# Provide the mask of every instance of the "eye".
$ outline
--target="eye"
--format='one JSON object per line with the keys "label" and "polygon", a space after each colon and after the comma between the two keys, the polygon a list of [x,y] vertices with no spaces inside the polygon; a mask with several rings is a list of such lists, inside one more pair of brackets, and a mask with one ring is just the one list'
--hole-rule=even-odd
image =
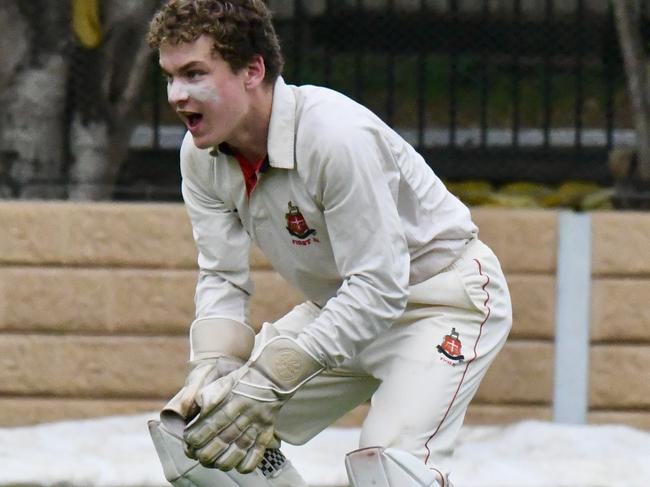
{"label": "eye", "polygon": [[186,72],[185,76],[190,80],[194,80],[200,77],[204,74],[204,72],[199,70],[190,70]]}

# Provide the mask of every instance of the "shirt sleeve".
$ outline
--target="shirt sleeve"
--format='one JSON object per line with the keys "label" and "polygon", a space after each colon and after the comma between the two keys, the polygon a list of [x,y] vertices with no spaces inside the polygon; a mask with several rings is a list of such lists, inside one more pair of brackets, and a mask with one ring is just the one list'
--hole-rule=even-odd
{"label": "shirt sleeve", "polygon": [[408,281],[410,258],[396,203],[397,196],[391,189],[390,181],[397,177],[389,149],[371,131],[361,127],[339,126],[333,131],[321,130],[310,155],[310,171],[317,180],[310,182],[318,187],[316,198],[320,199],[335,260],[342,283],[335,296],[327,301],[318,318],[304,328],[298,339],[305,348],[318,356],[329,367],[334,367],[351,358],[391,325],[404,311],[408,297]]}
{"label": "shirt sleeve", "polygon": [[198,252],[199,275],[195,294],[196,318],[215,317],[229,318],[249,325],[249,298],[253,291],[249,268],[250,239],[239,218],[236,209],[229,207],[211,191],[209,183],[214,176],[214,163],[207,154],[199,153],[187,137],[183,143],[181,150],[182,195],[192,226],[193,236]]}

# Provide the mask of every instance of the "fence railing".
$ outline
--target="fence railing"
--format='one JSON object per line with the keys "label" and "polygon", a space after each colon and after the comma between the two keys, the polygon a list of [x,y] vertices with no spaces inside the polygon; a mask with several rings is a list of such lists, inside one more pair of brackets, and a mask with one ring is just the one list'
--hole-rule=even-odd
{"label": "fence railing", "polygon": [[[553,182],[575,178],[607,183],[610,178],[606,163],[608,151],[617,144],[633,145],[635,138],[626,96],[624,73],[613,14],[607,0],[553,0],[494,2],[488,0],[432,2],[425,0],[398,1],[338,0],[311,3],[305,0],[268,2],[279,10],[275,22],[287,60],[285,79],[294,84],[312,83],[332,87],[365,104],[416,146],[440,176],[448,178],[488,178],[496,182],[519,179]],[[164,90],[155,82],[152,87],[151,134],[135,144],[141,150],[163,153],[181,137],[166,125]]]}

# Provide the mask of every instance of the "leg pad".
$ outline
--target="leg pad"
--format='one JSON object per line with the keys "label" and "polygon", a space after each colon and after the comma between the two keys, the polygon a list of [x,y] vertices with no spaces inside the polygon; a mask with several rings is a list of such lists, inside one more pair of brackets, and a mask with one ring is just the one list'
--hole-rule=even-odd
{"label": "leg pad", "polygon": [[215,468],[206,468],[197,461],[186,457],[183,450],[183,441],[180,433],[166,427],[164,423],[152,420],[148,422],[149,431],[162,466],[165,478],[175,487],[307,487],[306,483],[290,463],[278,449],[271,449],[267,450],[262,461],[256,470],[248,474],[242,474],[234,470],[226,472]]}
{"label": "leg pad", "polygon": [[347,454],[345,463],[349,479],[352,487],[441,487],[438,481],[439,475],[425,466],[422,462],[407,452],[396,449],[375,447],[356,450]]}

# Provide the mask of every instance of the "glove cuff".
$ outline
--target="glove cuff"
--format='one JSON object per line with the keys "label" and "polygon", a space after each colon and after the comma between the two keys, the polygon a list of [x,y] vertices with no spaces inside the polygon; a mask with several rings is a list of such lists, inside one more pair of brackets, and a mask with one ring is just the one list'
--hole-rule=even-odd
{"label": "glove cuff", "polygon": [[237,357],[245,361],[249,358],[254,345],[255,333],[248,325],[237,321],[225,318],[212,318],[200,318],[193,322],[190,329],[190,361],[196,361],[223,356]]}

